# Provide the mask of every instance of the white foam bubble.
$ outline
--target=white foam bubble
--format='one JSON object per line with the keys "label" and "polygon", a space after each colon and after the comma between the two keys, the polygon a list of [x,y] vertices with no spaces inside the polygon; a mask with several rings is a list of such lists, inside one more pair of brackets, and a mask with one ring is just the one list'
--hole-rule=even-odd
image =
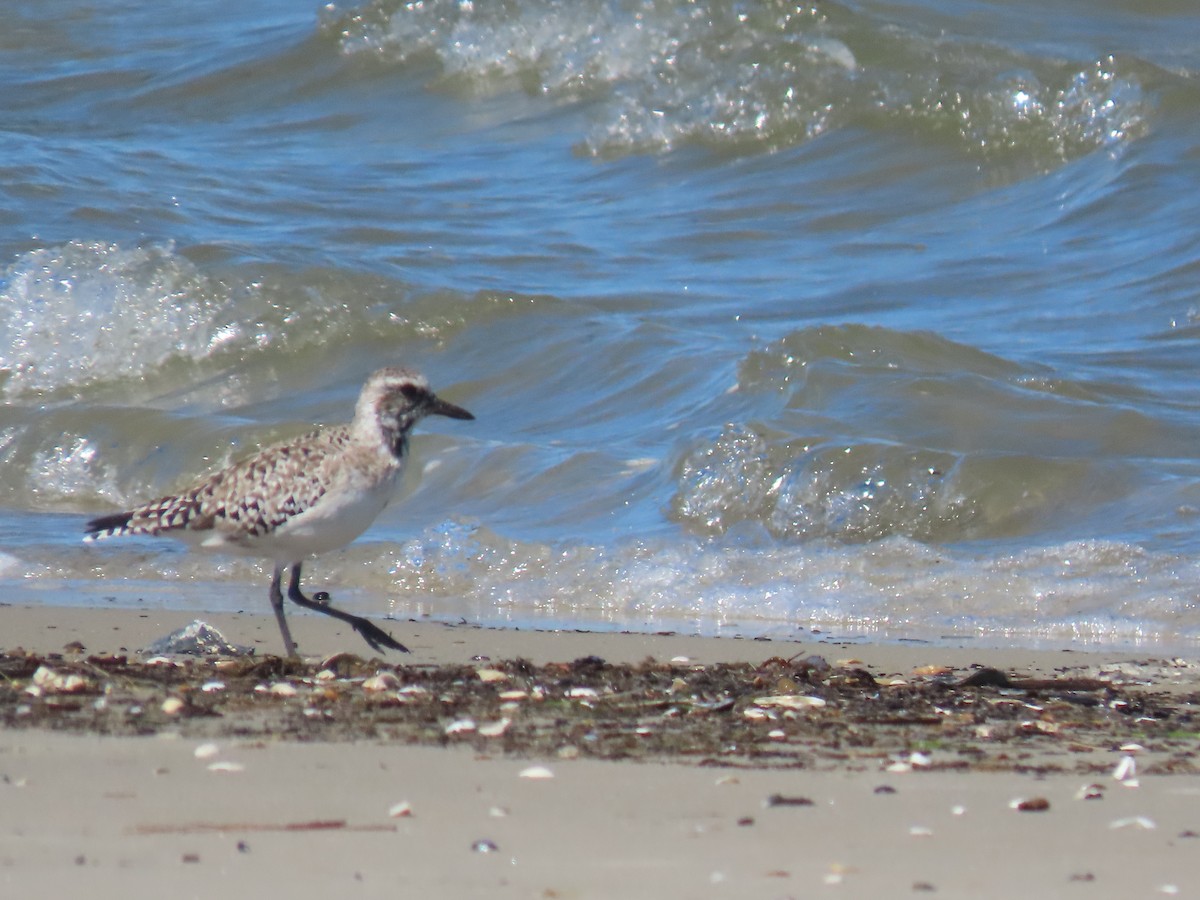
{"label": "white foam bubble", "polygon": [[169,246],[126,249],[114,244],[74,241],[61,246],[27,252],[0,274],[0,368],[8,375],[2,390],[11,397],[114,378],[142,375],[174,357],[200,360],[238,334],[230,290],[204,275]]}
{"label": "white foam bubble", "polygon": [[58,501],[78,497],[90,499],[98,492],[109,493],[116,491],[112,473],[100,465],[95,444],[84,437],[68,437],[64,442],[36,453],[29,469],[28,480],[30,493],[38,498],[40,502],[53,504]]}

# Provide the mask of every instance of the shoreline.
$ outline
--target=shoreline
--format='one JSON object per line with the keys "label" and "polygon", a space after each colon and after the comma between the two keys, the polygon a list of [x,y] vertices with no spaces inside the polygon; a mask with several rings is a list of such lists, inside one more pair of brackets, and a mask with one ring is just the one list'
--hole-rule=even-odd
{"label": "shoreline", "polygon": [[[1187,659],[1178,646],[1135,647],[1088,644],[1076,647],[998,646],[973,640],[898,638],[875,641],[857,636],[841,639],[824,633],[796,639],[772,634],[715,636],[677,631],[629,631],[608,629],[520,627],[434,619],[389,618],[368,617],[409,647],[410,653],[389,652],[380,658],[395,664],[448,661],[486,654],[493,642],[505,653],[544,662],[595,654],[617,662],[634,663],[648,656],[685,655],[707,662],[758,662],[773,655],[818,654],[841,657],[864,656],[899,671],[912,659],[962,666],[977,664],[1045,671],[1061,666],[1143,659]],[[88,652],[132,653],[198,619],[216,627],[231,643],[251,648],[259,655],[279,655],[282,650],[278,628],[269,611],[213,611],[166,608],[60,606],[52,604],[0,603],[0,650],[21,647],[43,653],[58,652],[73,640],[83,644]],[[327,617],[291,609],[287,618],[303,657],[310,658],[344,652],[378,657],[349,627]],[[1193,657],[1200,665],[1200,648]],[[491,643],[487,636],[500,636]]]}
{"label": "shoreline", "polygon": [[[291,617],[305,663],[280,661],[274,618],[245,614],[205,615],[229,641],[258,648],[250,660],[146,665],[132,651],[196,618],[176,611],[13,606],[0,607],[4,674],[0,732],[0,884],[24,890],[149,892],[170,878],[186,895],[209,896],[214,883],[242,890],[350,891],[356,896],[646,897],[849,896],[1080,897],[1198,895],[1200,784],[1200,667],[1143,653],[848,644],[638,634],[520,631],[426,622],[379,622],[414,651],[376,660],[355,633],[323,616]],[[41,694],[28,692],[39,667],[81,678],[78,691],[43,677]],[[1007,685],[963,686],[965,679],[991,668],[1009,677]]]}

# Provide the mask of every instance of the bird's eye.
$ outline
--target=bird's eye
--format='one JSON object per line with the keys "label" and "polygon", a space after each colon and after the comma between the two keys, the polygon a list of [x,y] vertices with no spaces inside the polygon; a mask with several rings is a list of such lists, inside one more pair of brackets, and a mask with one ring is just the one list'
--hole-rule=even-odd
{"label": "bird's eye", "polygon": [[424,396],[424,391],[415,384],[407,383],[400,387],[400,391],[405,398],[412,402],[416,402]]}

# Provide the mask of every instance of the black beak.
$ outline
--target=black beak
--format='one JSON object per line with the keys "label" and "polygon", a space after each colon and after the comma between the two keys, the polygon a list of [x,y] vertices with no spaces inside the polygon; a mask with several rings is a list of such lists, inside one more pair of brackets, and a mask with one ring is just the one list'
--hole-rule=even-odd
{"label": "black beak", "polygon": [[475,417],[468,411],[463,408],[436,397],[434,397],[427,408],[427,414],[444,416],[456,419],[465,420],[474,420]]}

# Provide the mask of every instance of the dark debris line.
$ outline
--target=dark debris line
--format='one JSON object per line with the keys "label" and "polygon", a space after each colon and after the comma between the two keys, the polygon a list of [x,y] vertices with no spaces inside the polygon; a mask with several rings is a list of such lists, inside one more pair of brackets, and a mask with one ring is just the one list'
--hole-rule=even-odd
{"label": "dark debris line", "polygon": [[[146,660],[72,653],[41,656],[17,650],[0,655],[0,721],[6,729],[37,728],[103,735],[151,735],[168,729],[188,737],[320,741],[375,740],[405,744],[464,745],[494,755],[670,761],[726,767],[876,770],[908,753],[922,752],[932,769],[1096,773],[1110,770],[1114,751],[1133,741],[1144,747],[1143,773],[1196,773],[1200,740],[1200,697],[1126,688],[1089,678],[1018,680],[992,670],[886,679],[863,668],[834,668],[818,658],[798,661],[775,658],[758,667],[747,664],[680,665],[649,660],[637,665],[612,665],[595,657],[538,666],[520,659],[472,666],[389,665],[343,653],[316,664],[278,658]],[[793,706],[763,700],[782,696],[804,701]]]}

